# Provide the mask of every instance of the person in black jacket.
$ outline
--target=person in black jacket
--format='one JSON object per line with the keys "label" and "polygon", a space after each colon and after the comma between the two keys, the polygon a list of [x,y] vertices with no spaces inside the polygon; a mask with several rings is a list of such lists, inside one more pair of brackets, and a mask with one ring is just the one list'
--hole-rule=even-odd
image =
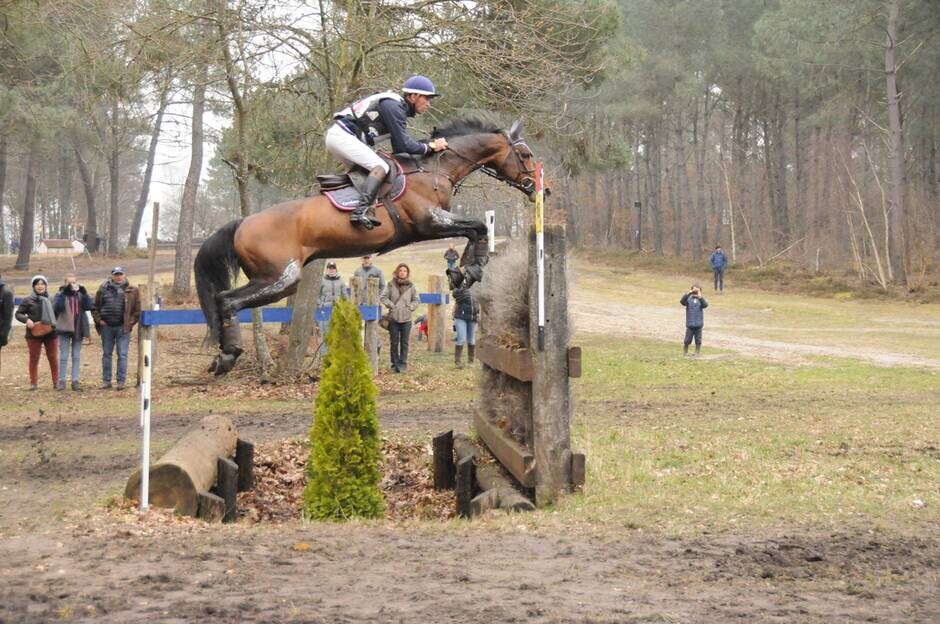
{"label": "person in black jacket", "polygon": [[684,341],[684,354],[687,355],[689,347],[693,339],[695,340],[695,356],[700,353],[702,338],[702,330],[704,323],[704,309],[708,307],[708,303],[702,295],[700,286],[696,284],[692,286],[689,292],[683,295],[680,300],[680,304],[686,307],[686,331]]}
{"label": "person in black jacket", "polygon": [[373,151],[372,146],[386,139],[390,139],[393,153],[403,153],[421,157],[448,148],[446,139],[438,138],[428,143],[418,142],[409,135],[406,127],[407,119],[427,111],[433,98],[439,95],[430,79],[416,74],[405,81],[402,90],[403,95],[392,91],[376,93],[356,101],[334,115],[335,121],[325,134],[326,150],[349,166],[358,165],[369,172],[362,194],[358,208],[349,214],[352,223],[370,229],[382,224],[376,219],[368,215],[368,211],[375,202],[378,191],[389,170],[389,165]]}
{"label": "person in black jacket", "polygon": [[[55,329],[55,316],[52,304],[47,294],[48,282],[44,275],[36,275],[31,279],[32,293],[22,301],[17,309],[15,316],[17,320],[26,325],[26,339],[29,355],[28,371],[30,382],[30,390],[36,390],[38,386],[38,364],[41,353],[44,347],[49,364],[54,388],[58,385],[59,372],[58,367],[58,344]],[[40,333],[41,329],[48,333]]]}
{"label": "person in black jacket", "polygon": [[455,363],[458,368],[462,368],[462,354],[465,344],[467,348],[468,363],[473,364],[475,360],[475,331],[480,311],[479,304],[468,286],[452,290],[455,300],[454,313],[454,322],[457,336],[455,343]]}
{"label": "person in black jacket", "polygon": [[12,289],[5,284],[1,279],[0,282],[0,351],[8,344],[8,340],[12,325],[12,321],[14,314],[14,299]]}
{"label": "person in black jacket", "polygon": [[53,307],[56,317],[56,331],[58,335],[60,359],[59,366],[60,378],[56,389],[64,390],[70,358],[72,367],[71,376],[71,388],[75,391],[80,390],[80,356],[83,339],[90,336],[90,329],[86,312],[94,310],[94,302],[84,286],[79,285],[75,273],[70,273],[66,276],[64,285],[60,288],[53,301]]}

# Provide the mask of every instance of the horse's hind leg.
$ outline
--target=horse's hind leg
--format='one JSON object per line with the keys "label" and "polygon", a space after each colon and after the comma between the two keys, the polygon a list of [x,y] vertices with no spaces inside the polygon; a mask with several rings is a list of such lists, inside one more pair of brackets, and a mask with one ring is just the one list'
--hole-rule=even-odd
{"label": "horse's hind leg", "polygon": [[225,374],[230,371],[243,351],[241,336],[237,313],[241,309],[258,307],[278,301],[294,293],[300,278],[301,267],[299,261],[291,260],[275,280],[253,277],[246,285],[220,293],[218,299],[222,322],[220,352],[211,369],[217,376]]}

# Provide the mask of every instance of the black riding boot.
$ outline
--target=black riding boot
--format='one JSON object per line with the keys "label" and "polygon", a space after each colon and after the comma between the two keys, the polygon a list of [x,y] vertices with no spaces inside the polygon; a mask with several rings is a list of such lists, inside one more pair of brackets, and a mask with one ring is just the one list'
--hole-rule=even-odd
{"label": "black riding boot", "polygon": [[370,171],[369,175],[366,179],[360,200],[359,206],[350,214],[350,220],[355,225],[360,225],[367,229],[372,229],[373,227],[380,226],[381,222],[374,217],[368,214],[368,212],[375,202],[378,191],[386,176],[385,170],[380,167],[375,167]]}
{"label": "black riding boot", "polygon": [[468,363],[473,364],[475,360],[475,345],[467,345],[468,359]]}

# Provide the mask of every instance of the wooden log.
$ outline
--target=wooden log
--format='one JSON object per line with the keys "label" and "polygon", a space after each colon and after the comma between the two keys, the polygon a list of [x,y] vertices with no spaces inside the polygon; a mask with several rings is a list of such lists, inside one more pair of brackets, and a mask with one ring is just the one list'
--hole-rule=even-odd
{"label": "wooden log", "polygon": [[582,354],[581,347],[569,347],[567,352],[568,372],[568,378],[580,378],[582,373],[582,362],[581,358]]}
{"label": "wooden log", "polygon": [[512,482],[503,475],[497,463],[482,462],[476,445],[466,436],[458,434],[454,438],[454,450],[460,462],[469,459],[476,463],[476,480],[482,490],[496,490],[498,497],[498,508],[513,511],[525,511],[535,509],[534,505],[513,486]]}
{"label": "wooden log", "polygon": [[477,410],[474,414],[474,425],[479,435],[491,452],[513,476],[525,487],[535,487],[535,467],[534,458],[531,452],[519,443],[508,433],[491,422]]}
{"label": "wooden log", "polygon": [[[198,426],[188,432],[155,463],[151,465],[149,481],[149,501],[151,505],[174,509],[178,514],[195,516],[199,509],[199,494],[207,492],[216,481],[218,468],[217,457],[231,457],[235,451],[237,436],[235,428],[229,419],[220,415],[211,415],[204,418]],[[136,470],[129,478],[124,493],[126,498],[140,500],[140,470]]]}
{"label": "wooden log", "polygon": [[454,489],[455,465],[453,453],[453,431],[448,431],[435,436],[432,441],[433,455],[433,472],[434,488],[437,490]]}
{"label": "wooden log", "polygon": [[237,511],[237,502],[238,466],[234,461],[220,456],[217,460],[217,466],[218,476],[215,491],[223,500],[225,505],[222,522],[228,523],[236,521]]}
{"label": "wooden log", "polygon": [[[532,348],[534,372],[532,383],[532,447],[536,468],[536,502],[539,507],[550,504],[571,487],[570,419],[571,409],[568,370],[568,332],[566,267],[564,226],[559,225],[547,225],[544,234],[544,294],[545,316],[544,349]],[[534,229],[530,232],[529,263],[530,345],[538,345],[538,304],[537,254]]]}
{"label": "wooden log", "polygon": [[[432,352],[443,352],[445,343],[446,331],[446,307],[442,304],[428,304],[428,310],[427,314],[428,324],[428,350]],[[429,293],[440,295],[443,298],[444,289],[441,275],[429,275],[428,290]]]}
{"label": "wooden log", "polygon": [[523,382],[531,382],[534,374],[530,349],[511,349],[486,343],[480,343],[476,349],[477,358],[483,363],[492,368]]}
{"label": "wooden log", "polygon": [[254,488],[253,473],[254,446],[251,442],[238,438],[236,442],[235,461],[238,467],[238,492],[248,491]]}
{"label": "wooden log", "polygon": [[466,518],[470,518],[470,504],[474,494],[475,472],[475,465],[472,457],[466,457],[456,463],[456,510],[458,517]]}

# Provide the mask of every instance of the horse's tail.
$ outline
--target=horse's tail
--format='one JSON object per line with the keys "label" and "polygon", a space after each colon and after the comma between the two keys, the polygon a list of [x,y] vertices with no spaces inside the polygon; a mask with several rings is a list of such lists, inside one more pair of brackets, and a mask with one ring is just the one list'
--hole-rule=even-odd
{"label": "horse's tail", "polygon": [[230,289],[240,267],[240,261],[234,246],[234,235],[243,220],[239,219],[227,224],[219,229],[208,238],[199,249],[194,262],[195,281],[200,304],[210,330],[211,339],[219,341],[221,318],[219,314],[217,296],[220,292]]}

